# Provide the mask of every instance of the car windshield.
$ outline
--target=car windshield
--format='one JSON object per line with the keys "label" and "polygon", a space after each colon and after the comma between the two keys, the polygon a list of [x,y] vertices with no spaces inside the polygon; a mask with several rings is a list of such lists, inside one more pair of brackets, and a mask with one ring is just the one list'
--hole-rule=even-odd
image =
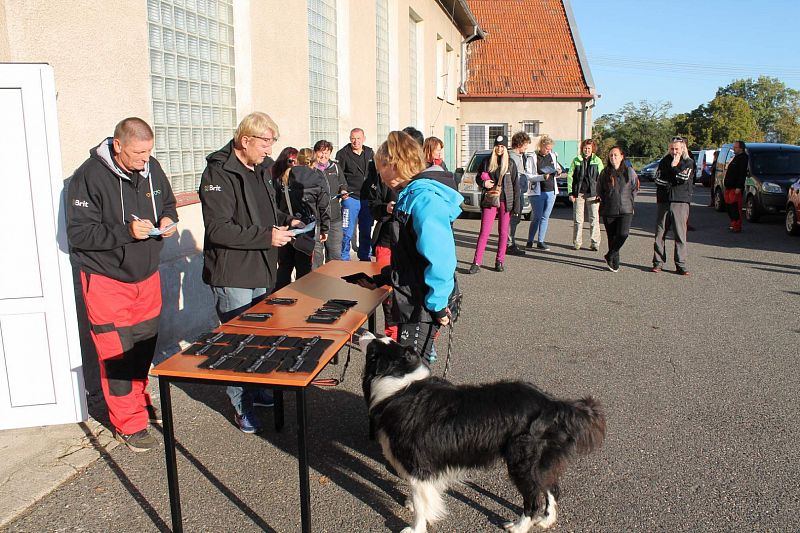
{"label": "car windshield", "polygon": [[475,154],[470,162],[469,166],[465,172],[477,172],[484,160],[486,160],[489,156],[489,154]]}
{"label": "car windshield", "polygon": [[752,173],[757,176],[762,175],[773,175],[800,174],[800,151],[758,151],[750,154],[750,165]]}

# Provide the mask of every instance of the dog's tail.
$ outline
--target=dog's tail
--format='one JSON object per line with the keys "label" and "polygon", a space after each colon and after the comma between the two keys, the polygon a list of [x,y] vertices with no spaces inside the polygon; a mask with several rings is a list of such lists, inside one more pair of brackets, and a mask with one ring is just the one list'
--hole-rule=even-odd
{"label": "dog's tail", "polygon": [[571,408],[563,420],[563,429],[569,434],[575,443],[575,450],[581,454],[587,454],[600,447],[604,441],[606,428],[605,412],[601,404],[590,395],[581,399],[567,403]]}

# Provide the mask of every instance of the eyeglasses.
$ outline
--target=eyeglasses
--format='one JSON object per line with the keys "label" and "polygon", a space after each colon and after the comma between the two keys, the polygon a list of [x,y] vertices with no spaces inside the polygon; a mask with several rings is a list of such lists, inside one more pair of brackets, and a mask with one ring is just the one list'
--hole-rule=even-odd
{"label": "eyeglasses", "polygon": [[249,137],[260,139],[264,141],[268,144],[270,144],[270,145],[275,143],[277,139],[275,138],[270,138],[258,136],[257,136],[254,135]]}

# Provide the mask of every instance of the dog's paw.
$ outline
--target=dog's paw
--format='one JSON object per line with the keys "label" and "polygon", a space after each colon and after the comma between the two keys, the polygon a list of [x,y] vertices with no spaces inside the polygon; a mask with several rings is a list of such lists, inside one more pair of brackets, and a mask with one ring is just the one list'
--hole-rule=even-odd
{"label": "dog's paw", "polygon": [[533,525],[534,525],[542,529],[547,529],[554,525],[557,519],[557,513],[553,511],[549,512],[551,513],[537,517],[533,521]]}
{"label": "dog's paw", "polygon": [[414,506],[412,498],[411,499],[410,497],[405,500],[404,505],[405,508],[412,513],[414,513]]}
{"label": "dog's paw", "polygon": [[503,525],[504,529],[511,533],[527,533],[530,529],[533,522],[530,517],[523,515],[516,521],[511,521],[507,522]]}

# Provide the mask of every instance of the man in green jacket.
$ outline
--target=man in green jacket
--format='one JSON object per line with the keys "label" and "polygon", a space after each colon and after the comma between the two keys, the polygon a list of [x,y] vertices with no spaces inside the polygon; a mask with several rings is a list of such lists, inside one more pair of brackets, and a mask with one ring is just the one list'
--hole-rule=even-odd
{"label": "man in green jacket", "polygon": [[581,144],[581,153],[573,159],[568,172],[568,177],[570,192],[569,197],[573,205],[574,234],[573,239],[575,249],[579,250],[582,245],[582,229],[584,221],[584,208],[588,206],[589,218],[591,229],[591,251],[599,250],[601,235],[600,231],[599,208],[600,200],[597,194],[597,180],[604,166],[600,158],[595,153],[597,144],[591,139],[586,139]]}

